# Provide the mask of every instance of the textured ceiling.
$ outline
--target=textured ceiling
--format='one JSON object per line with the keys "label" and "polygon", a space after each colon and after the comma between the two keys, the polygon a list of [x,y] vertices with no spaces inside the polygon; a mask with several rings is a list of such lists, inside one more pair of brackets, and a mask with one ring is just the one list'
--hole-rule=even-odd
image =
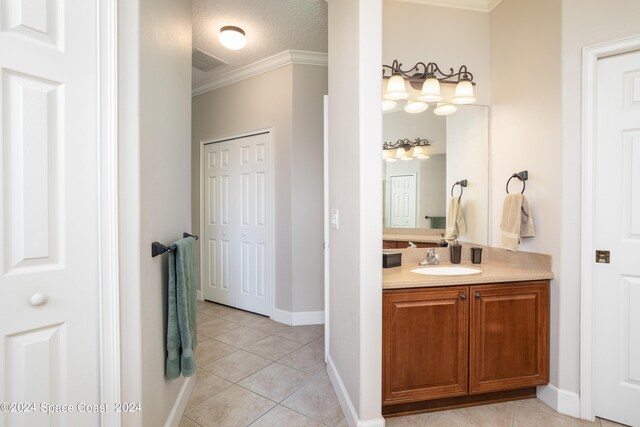
{"label": "textured ceiling", "polygon": [[[301,50],[323,52],[327,52],[327,0],[193,0],[193,47],[201,49],[228,64],[207,72],[192,68],[194,86],[212,78],[286,50]],[[225,48],[218,41],[219,28],[226,25],[240,26],[245,32],[248,40],[246,47],[238,51],[232,51]]]}

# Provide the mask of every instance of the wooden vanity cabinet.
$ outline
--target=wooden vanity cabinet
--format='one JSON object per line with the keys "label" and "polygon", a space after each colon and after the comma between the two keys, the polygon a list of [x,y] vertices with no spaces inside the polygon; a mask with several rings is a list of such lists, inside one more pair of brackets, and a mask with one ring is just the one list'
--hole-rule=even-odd
{"label": "wooden vanity cabinet", "polygon": [[481,286],[471,286],[470,325],[469,393],[473,394],[532,386],[542,385],[548,383],[549,327],[549,283],[543,281],[524,284],[512,284]]}
{"label": "wooden vanity cabinet", "polygon": [[467,380],[468,376],[467,357],[468,318],[467,299],[468,287],[427,288],[385,292],[383,304],[383,333],[384,353],[383,378],[384,402],[404,402],[467,394]]}
{"label": "wooden vanity cabinet", "polygon": [[549,281],[538,281],[467,286],[432,287],[383,291],[383,414],[387,414],[472,405],[490,401],[502,401],[514,398],[535,396],[535,386],[548,383],[549,325]]}

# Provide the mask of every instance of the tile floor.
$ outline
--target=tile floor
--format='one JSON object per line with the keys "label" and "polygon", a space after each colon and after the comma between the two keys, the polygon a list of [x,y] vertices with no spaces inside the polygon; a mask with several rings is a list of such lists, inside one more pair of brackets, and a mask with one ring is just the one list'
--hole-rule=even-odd
{"label": "tile floor", "polygon": [[[347,424],[327,375],[324,360],[324,329],[322,325],[290,327],[273,321],[265,317],[209,302],[200,302],[198,306],[198,345],[196,357],[198,367],[196,384],[179,427],[324,427],[346,427]],[[576,419],[556,412],[536,399],[526,400],[386,419],[386,427],[576,427],[580,426],[611,427],[620,425],[599,419],[592,423]]]}

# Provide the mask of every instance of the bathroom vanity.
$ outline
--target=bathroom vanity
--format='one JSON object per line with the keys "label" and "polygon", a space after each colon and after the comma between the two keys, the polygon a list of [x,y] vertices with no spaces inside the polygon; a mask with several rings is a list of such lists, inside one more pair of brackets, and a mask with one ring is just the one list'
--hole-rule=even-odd
{"label": "bathroom vanity", "polygon": [[[425,250],[411,249],[405,251],[402,266],[385,270],[383,274],[383,415],[404,414],[532,397],[536,394],[536,386],[547,384],[549,376],[549,304],[551,265],[542,255],[507,254],[486,248],[488,261],[477,266],[464,259],[461,266],[481,268],[481,273],[462,276],[457,275],[441,276],[420,275],[410,271],[417,267],[415,256]],[[450,265],[447,260],[439,266]]]}

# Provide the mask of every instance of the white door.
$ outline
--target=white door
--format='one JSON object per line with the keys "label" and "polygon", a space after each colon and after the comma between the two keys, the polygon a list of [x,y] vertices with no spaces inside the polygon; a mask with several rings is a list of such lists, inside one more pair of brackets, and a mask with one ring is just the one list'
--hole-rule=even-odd
{"label": "white door", "polygon": [[640,52],[634,52],[599,60],[598,69],[595,178],[594,241],[597,249],[610,251],[610,264],[598,263],[594,266],[595,294],[595,351],[594,356],[595,367],[594,402],[597,416],[633,426],[640,426]]}
{"label": "white door", "polygon": [[390,184],[391,212],[390,213],[392,228],[416,228],[416,174],[404,175],[390,176],[389,180]]}
{"label": "white door", "polygon": [[[79,413],[75,405],[81,402],[99,405],[98,204],[98,72],[97,0],[44,0],[24,1],[0,1],[0,217],[0,402],[36,403],[35,412],[24,413],[25,408],[14,407],[16,412],[0,411],[0,426],[95,426],[99,424],[99,413]],[[55,412],[47,415],[39,405],[72,405],[73,412]]]}
{"label": "white door", "polygon": [[270,315],[272,261],[271,246],[272,238],[270,133],[254,135],[205,145],[204,154],[204,262],[204,297],[208,300],[265,315]]}

